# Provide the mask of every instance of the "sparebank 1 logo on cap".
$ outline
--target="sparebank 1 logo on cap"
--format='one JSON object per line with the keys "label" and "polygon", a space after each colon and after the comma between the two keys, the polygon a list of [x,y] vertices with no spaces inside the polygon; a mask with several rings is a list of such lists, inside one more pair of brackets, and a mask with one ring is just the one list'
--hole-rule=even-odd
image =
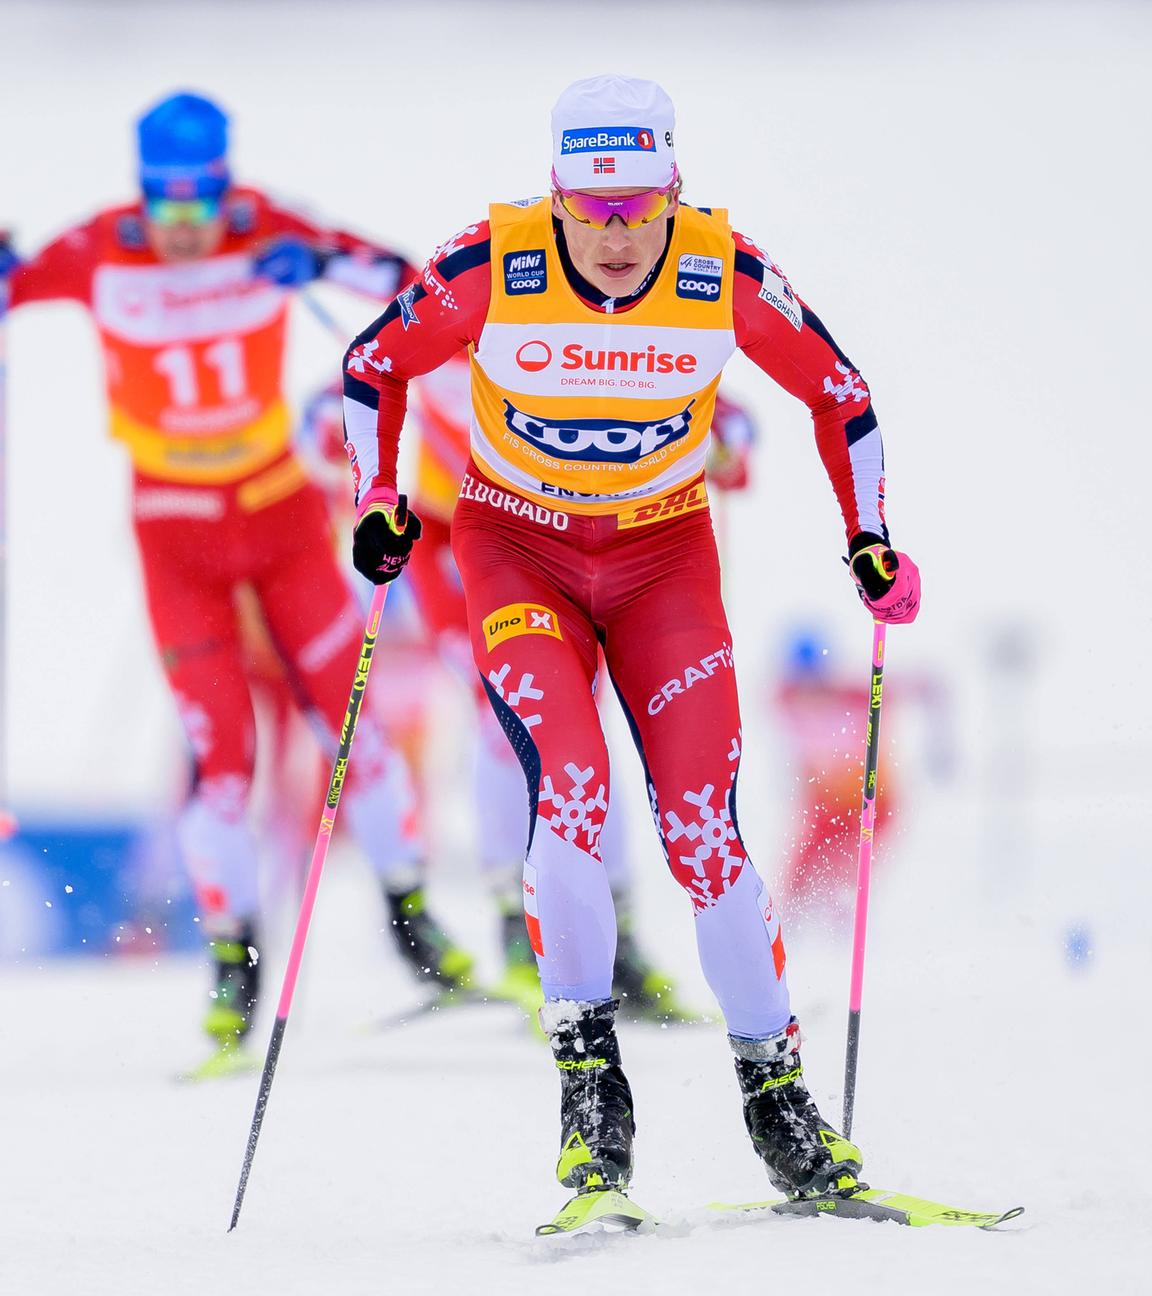
{"label": "sparebank 1 logo on cap", "polygon": [[721,293],[724,264],[723,259],[693,254],[685,254],[679,258],[676,286],[677,297],[706,301],[717,301]]}
{"label": "sparebank 1 logo on cap", "polygon": [[604,151],[656,151],[656,137],[650,128],[614,126],[609,127],[562,131],[561,140],[561,156],[573,154]]}
{"label": "sparebank 1 logo on cap", "polygon": [[506,294],[511,296],[544,293],[547,289],[547,269],[545,249],[534,249],[525,251],[505,253],[503,263]]}
{"label": "sparebank 1 logo on cap", "polygon": [[518,409],[505,399],[505,421],[509,431],[557,458],[592,463],[634,463],[687,436],[692,420],[692,402],[681,411],[654,422],[636,422],[618,419],[557,419],[534,415]]}

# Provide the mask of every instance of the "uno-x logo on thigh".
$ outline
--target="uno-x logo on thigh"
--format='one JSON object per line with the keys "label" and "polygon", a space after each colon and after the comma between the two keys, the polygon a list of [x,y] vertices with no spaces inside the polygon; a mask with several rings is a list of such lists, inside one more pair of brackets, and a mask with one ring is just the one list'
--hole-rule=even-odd
{"label": "uno-x logo on thigh", "polygon": [[558,639],[562,639],[558,618],[554,611],[541,605],[522,603],[516,603],[499,608],[484,618],[483,625],[484,638],[488,651],[492,651],[498,645],[511,638],[523,635],[546,635]]}

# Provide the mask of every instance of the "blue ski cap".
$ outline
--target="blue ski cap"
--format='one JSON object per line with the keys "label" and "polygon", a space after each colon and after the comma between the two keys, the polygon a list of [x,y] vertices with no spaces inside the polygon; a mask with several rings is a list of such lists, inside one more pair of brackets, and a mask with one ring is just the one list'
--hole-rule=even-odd
{"label": "blue ski cap", "polygon": [[205,201],[217,203],[230,186],[231,180],[227,162],[228,140],[228,116],[211,100],[193,93],[182,92],[168,96],[155,105],[137,121],[141,187],[146,198],[182,203]]}

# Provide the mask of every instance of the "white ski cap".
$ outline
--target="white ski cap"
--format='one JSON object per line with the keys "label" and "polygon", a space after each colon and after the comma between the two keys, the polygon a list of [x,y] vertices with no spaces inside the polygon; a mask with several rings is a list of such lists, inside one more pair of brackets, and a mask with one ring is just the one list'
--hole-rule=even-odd
{"label": "white ski cap", "polygon": [[668,94],[655,82],[611,75],[603,75],[575,82],[562,92],[552,111],[553,167],[560,186],[566,189],[627,188],[631,187],[662,188],[671,182],[675,173],[673,138],[675,111]]}

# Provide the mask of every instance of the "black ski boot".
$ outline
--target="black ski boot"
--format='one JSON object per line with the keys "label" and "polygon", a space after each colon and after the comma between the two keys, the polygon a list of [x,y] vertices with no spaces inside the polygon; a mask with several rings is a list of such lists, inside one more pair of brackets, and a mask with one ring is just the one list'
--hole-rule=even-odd
{"label": "black ski boot", "polygon": [[729,1036],[743,1099],[745,1123],[755,1150],[764,1163],[773,1186],[792,1197],[848,1193],[862,1186],[856,1178],[862,1167],[862,1153],[822,1118],[803,1080],[799,1049],[800,1033],[795,1017],[778,1035],[762,1040],[750,1040]]}
{"label": "black ski boot", "polygon": [[418,886],[401,892],[385,891],[392,931],[398,951],[418,979],[437,983],[446,990],[462,989],[470,985],[474,961],[471,955],[457,945],[434,918],[427,911],[423,888]]}
{"label": "black ski boot", "polygon": [[561,1078],[561,1152],[556,1171],[559,1182],[582,1193],[604,1189],[626,1190],[631,1178],[635,1127],[630,1086],[621,1068],[619,1047],[613,1024],[618,1000],[596,1002],[548,1001],[540,1011],[540,1021],[551,1046]]}
{"label": "black ski boot", "polygon": [[214,987],[210,993],[211,1001],[203,1023],[204,1029],[223,1048],[236,1046],[251,1031],[260,989],[260,975],[259,956],[254,925],[245,921],[232,934],[215,936],[209,939],[209,950],[214,960]]}

